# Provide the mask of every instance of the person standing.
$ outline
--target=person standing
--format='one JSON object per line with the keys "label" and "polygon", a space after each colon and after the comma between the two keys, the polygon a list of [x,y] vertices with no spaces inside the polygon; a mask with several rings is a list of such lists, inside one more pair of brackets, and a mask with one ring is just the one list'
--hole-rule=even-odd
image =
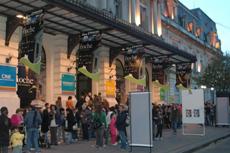
{"label": "person standing", "polygon": [[13,149],[12,153],[22,153],[22,148],[23,144],[24,134],[22,134],[20,133],[18,128],[16,126],[15,129],[14,128],[13,133],[10,139],[10,144],[12,145],[12,149]]}
{"label": "person standing", "polygon": [[50,124],[50,129],[51,141],[51,145],[55,145],[59,144],[57,142],[57,126],[58,128],[57,120],[58,116],[57,111],[57,109],[55,105],[51,105],[50,108],[50,121],[51,119]]}
{"label": "person standing", "polygon": [[42,122],[41,116],[39,112],[38,112],[34,106],[30,106],[32,107],[27,114],[26,113],[25,119],[24,121],[27,133],[27,151],[29,152],[32,147],[32,143],[34,145],[35,149],[35,153],[41,152],[40,151],[40,149],[38,144],[39,136],[39,128]]}
{"label": "person standing", "polygon": [[72,143],[73,141],[72,132],[73,134],[73,127],[75,124],[76,123],[73,111],[71,110],[73,109],[68,109],[70,108],[66,109],[66,115],[67,113],[65,124],[65,129],[67,133],[66,137],[67,136],[66,140],[67,139],[65,142],[68,144]]}
{"label": "person standing", "polygon": [[74,108],[74,104],[72,98],[72,96],[69,96],[67,101],[66,102],[66,109],[70,109],[73,110]]}
{"label": "person standing", "polygon": [[126,106],[122,104],[122,105],[119,106],[119,112],[117,117],[117,121],[116,124],[119,135],[121,142],[121,149],[126,149],[127,147],[127,138],[125,132],[126,134],[126,123],[127,115],[125,107]]}
{"label": "person standing", "polygon": [[172,106],[171,116],[172,128],[175,135],[177,131],[178,117],[179,119],[179,112],[175,104]]}
{"label": "person standing", "polygon": [[157,129],[156,140],[160,140],[158,139],[162,140],[162,136],[163,126],[163,113],[162,108],[158,107],[157,106],[156,113],[156,119]]}
{"label": "person standing", "polygon": [[42,116],[41,131],[44,135],[45,137],[44,136],[44,141],[46,145],[47,148],[51,147],[50,146],[50,144],[48,136],[49,129],[50,123],[49,107],[49,103],[46,103],[45,105],[45,109],[43,111]]}
{"label": "person standing", "polygon": [[117,118],[116,120],[116,114],[114,113],[113,112],[110,116],[110,120],[111,118],[109,126],[110,128],[109,127],[110,131],[111,139],[111,144],[113,145],[117,145],[117,133],[116,122]]}
{"label": "person standing", "polygon": [[2,107],[0,111],[1,111],[0,120],[0,153],[8,153],[9,139],[10,139],[9,136],[9,131],[11,126],[10,121],[10,119],[8,117],[8,109],[6,107]]}
{"label": "person standing", "polygon": [[102,147],[103,147],[103,139],[104,131],[107,126],[106,120],[106,116],[105,112],[102,111],[102,107],[101,104],[97,104],[95,107],[96,110],[94,114],[93,120],[94,124],[94,128],[96,131],[96,146],[97,148]]}

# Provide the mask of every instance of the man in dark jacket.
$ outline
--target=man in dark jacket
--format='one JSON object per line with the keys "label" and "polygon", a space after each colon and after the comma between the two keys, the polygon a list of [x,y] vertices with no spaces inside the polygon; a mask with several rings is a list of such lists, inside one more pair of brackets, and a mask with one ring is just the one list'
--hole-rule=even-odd
{"label": "man in dark jacket", "polygon": [[121,149],[126,149],[127,145],[127,138],[125,133],[126,131],[126,122],[127,116],[126,109],[124,105],[120,105],[119,108],[119,114],[118,114],[116,123],[117,129],[119,132],[119,136],[121,140]]}
{"label": "man in dark jacket", "polygon": [[1,109],[0,122],[0,153],[8,153],[9,139],[10,122],[10,119],[8,117],[8,109],[6,107],[2,107]]}
{"label": "man in dark jacket", "polygon": [[42,117],[41,131],[45,136],[45,141],[44,139],[46,146],[47,147],[49,148],[50,146],[50,144],[48,136],[49,129],[50,123],[49,107],[49,103],[46,103],[45,105],[45,109],[43,110]]}

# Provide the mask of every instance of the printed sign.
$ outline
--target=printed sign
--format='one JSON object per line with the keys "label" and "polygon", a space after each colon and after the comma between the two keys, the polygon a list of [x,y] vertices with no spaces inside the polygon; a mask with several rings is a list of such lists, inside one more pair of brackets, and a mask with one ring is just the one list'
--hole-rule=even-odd
{"label": "printed sign", "polygon": [[0,65],[0,90],[12,91],[16,91],[16,67],[12,66],[10,66]]}
{"label": "printed sign", "polygon": [[188,90],[186,90],[182,91],[182,111],[183,123],[194,124],[204,124],[204,95],[203,90],[199,89],[196,90],[192,90],[192,91],[190,94]]}
{"label": "printed sign", "polygon": [[80,40],[79,50],[87,50],[94,49],[100,46],[101,38],[102,38],[101,36],[101,32],[99,31],[93,31],[91,32],[82,33],[81,35]]}
{"label": "printed sign", "polygon": [[76,79],[74,75],[72,74],[62,74],[62,93],[65,94],[71,95],[75,95],[76,87]]}

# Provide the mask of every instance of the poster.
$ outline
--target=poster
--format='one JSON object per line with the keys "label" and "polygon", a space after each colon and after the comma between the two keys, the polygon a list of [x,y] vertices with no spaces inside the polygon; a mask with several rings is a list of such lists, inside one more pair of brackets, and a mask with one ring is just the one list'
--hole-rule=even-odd
{"label": "poster", "polygon": [[190,78],[191,68],[191,64],[189,63],[187,64],[177,64],[176,67],[176,85],[182,84],[184,87],[188,87],[190,83]]}
{"label": "poster", "polygon": [[130,110],[129,108],[130,114],[130,146],[137,147],[151,147],[153,146],[152,127],[152,105],[150,99],[150,93],[148,92],[131,92],[129,95],[129,104]]}
{"label": "poster", "polygon": [[62,74],[62,80],[61,78],[62,82],[62,93],[65,94],[71,95],[75,95],[76,89],[76,79],[75,75],[71,74]]}
{"label": "poster", "polygon": [[230,116],[229,101],[229,97],[217,97],[216,110],[216,124],[219,125],[230,125]]}
{"label": "poster", "polygon": [[0,65],[0,90],[11,91],[16,91],[16,67],[12,66]]}
{"label": "poster", "polygon": [[183,90],[182,93],[182,112],[183,124],[204,124],[204,93],[202,89],[195,89],[197,90],[192,90],[192,94],[191,92],[190,94],[188,90]]}
{"label": "poster", "polygon": [[108,80],[108,82],[107,80],[105,84],[106,88],[106,96],[111,97],[115,97],[116,91],[116,85],[114,84],[116,84],[114,80]]}

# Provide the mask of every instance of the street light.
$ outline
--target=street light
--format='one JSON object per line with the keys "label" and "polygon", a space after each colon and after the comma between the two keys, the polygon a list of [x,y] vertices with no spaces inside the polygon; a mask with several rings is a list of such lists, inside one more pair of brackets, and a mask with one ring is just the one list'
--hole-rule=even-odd
{"label": "street light", "polygon": [[211,91],[214,91],[214,89],[215,88],[211,87]]}
{"label": "street light", "polygon": [[205,85],[201,85],[201,89],[206,89],[207,87]]}

